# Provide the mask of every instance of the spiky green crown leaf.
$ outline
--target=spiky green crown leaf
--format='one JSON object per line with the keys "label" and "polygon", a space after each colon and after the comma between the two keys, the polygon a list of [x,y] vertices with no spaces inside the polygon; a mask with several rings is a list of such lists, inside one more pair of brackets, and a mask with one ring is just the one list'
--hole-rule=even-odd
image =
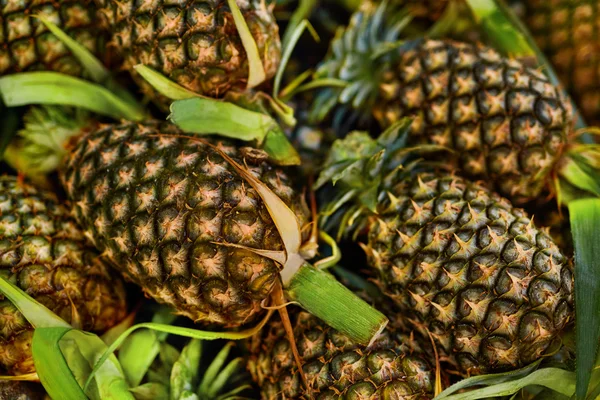
{"label": "spiky green crown leaf", "polygon": [[392,59],[398,55],[398,39],[401,31],[410,21],[409,12],[390,5],[385,1],[378,6],[371,2],[365,2],[359,10],[353,14],[349,25],[344,29],[339,30],[331,44],[329,54],[317,71],[315,82],[329,80],[343,81],[346,85],[326,86],[317,94],[311,113],[311,120],[322,121],[336,105],[340,105],[334,116],[334,121],[338,126],[348,115],[350,110],[354,110],[354,116],[362,117],[371,115],[370,110],[375,103],[378,93],[378,87],[381,76],[387,69]]}
{"label": "spiky green crown leaf", "polygon": [[34,179],[55,170],[66,154],[64,144],[72,137],[81,133],[82,129],[89,124],[89,115],[86,111],[79,109],[73,109],[57,106],[36,106],[29,109],[23,118],[24,126],[17,134],[16,138],[12,141],[5,151],[4,156],[7,162],[14,168]]}
{"label": "spiky green crown leaf", "polygon": [[348,203],[353,203],[344,213],[343,222],[339,226],[340,232],[348,225],[353,225],[359,222],[361,214],[365,211],[376,212],[379,197],[384,195],[388,182],[399,173],[408,172],[414,169],[413,163],[407,164],[408,159],[413,153],[415,149],[407,148],[406,144],[411,122],[410,118],[405,118],[391,126],[376,139],[371,138],[367,132],[353,132],[343,139],[339,139],[334,142],[323,167],[323,170],[314,186],[318,189],[328,182],[336,186],[336,195],[322,210],[322,222],[326,223],[328,218]]}

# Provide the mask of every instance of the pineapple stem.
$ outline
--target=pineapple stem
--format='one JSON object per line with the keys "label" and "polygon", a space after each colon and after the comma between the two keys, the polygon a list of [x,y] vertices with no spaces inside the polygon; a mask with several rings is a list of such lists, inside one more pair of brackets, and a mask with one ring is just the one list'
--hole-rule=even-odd
{"label": "pineapple stem", "polygon": [[386,326],[388,322],[387,317],[361,299],[340,283],[330,274],[305,262],[285,286],[286,294],[289,299],[297,302],[308,311],[322,320],[333,328],[346,335],[352,340],[365,345],[370,345],[376,339]]}

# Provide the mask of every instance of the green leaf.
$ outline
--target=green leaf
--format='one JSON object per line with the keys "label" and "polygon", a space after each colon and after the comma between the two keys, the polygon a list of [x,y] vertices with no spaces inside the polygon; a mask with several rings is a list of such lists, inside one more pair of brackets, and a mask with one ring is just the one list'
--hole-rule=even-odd
{"label": "green leaf", "polygon": [[149,67],[141,64],[134,66],[135,71],[141,75],[150,85],[160,93],[170,99],[177,100],[182,100],[200,96],[198,94],[185,88],[169,79],[160,73]]}
{"label": "green leaf", "polygon": [[155,332],[151,330],[141,330],[134,333],[124,342],[119,351],[118,358],[128,382],[133,387],[138,386],[154,360],[158,354],[160,349],[160,344]]}
{"label": "green leaf", "polygon": [[[288,51],[292,51],[298,41],[293,37],[300,36],[304,28],[298,28],[299,25],[308,20],[310,16],[317,6],[317,0],[300,0],[289,21],[285,31],[282,37],[282,48],[284,54]],[[313,28],[313,35],[318,42],[318,36]],[[283,61],[280,64],[285,65]],[[296,33],[300,30],[300,34]]]}
{"label": "green leaf", "polygon": [[218,393],[222,391],[226,384],[229,379],[240,369],[244,362],[242,358],[236,358],[226,365],[219,373],[215,378],[214,381],[210,387],[208,393],[208,398],[213,398],[217,397]]}
{"label": "green leaf", "polygon": [[[94,377],[98,390],[100,399],[133,399],[133,397],[129,392],[129,388],[122,370],[115,356],[111,355],[107,360],[97,371]],[[96,360],[101,356],[106,348],[105,343],[95,334],[73,329],[65,333],[63,339],[70,339],[78,344],[79,349],[88,362],[90,367],[94,365]]]}
{"label": "green leaf", "polygon": [[167,118],[186,132],[208,135],[215,134],[246,141],[257,140],[261,143],[267,134],[277,126],[276,122],[268,115],[248,110],[231,103],[205,98],[193,98],[175,101],[171,106],[171,114]]}
{"label": "green leaf", "polygon": [[600,199],[583,199],[570,202],[568,205],[575,252],[575,287],[576,323],[576,342],[577,398],[581,399],[585,398],[595,360],[600,339],[600,292],[600,242]]}
{"label": "green leaf", "polygon": [[[277,98],[279,91],[283,74],[295,47],[305,29],[311,25],[306,19],[294,22],[291,21],[287,28],[282,45],[283,50],[280,65],[277,71],[274,81],[273,94],[275,98]],[[306,0],[302,3],[309,3],[305,5],[312,8],[317,0]]]}
{"label": "green leaf", "polygon": [[243,108],[231,103],[212,99],[195,97],[195,98],[175,101],[171,106],[171,115],[167,118],[186,132],[202,135],[219,135],[245,141],[257,141],[264,144],[264,149],[275,161],[284,165],[291,165],[298,164],[300,160],[299,156],[287,139],[274,119],[268,115]]}
{"label": "green leaf", "polygon": [[518,30],[514,26],[507,16],[494,0],[467,0],[476,20],[489,39],[493,41],[496,47],[508,54],[518,57],[536,56],[526,37]]}
{"label": "green leaf", "polygon": [[144,111],[137,105],[131,104],[106,88],[74,77],[54,72],[26,72],[0,77],[0,93],[6,105],[10,107],[35,104],[50,104],[79,107],[117,119],[126,119],[134,121],[139,121],[145,118]]}
{"label": "green leaf", "polygon": [[[221,371],[224,364],[227,358],[232,347],[233,343],[227,343],[219,352],[213,360],[210,365],[207,369],[198,388],[198,394],[203,396],[205,395],[211,397],[212,389],[219,371]],[[217,393],[213,393],[213,395]]]}
{"label": "green leaf", "polygon": [[151,382],[130,389],[136,400],[169,400],[169,391],[167,386],[159,383]]}
{"label": "green leaf", "polygon": [[114,93],[120,98],[125,100],[133,106],[141,107],[138,104],[134,96],[118,84],[112,77],[110,72],[87,48],[76,41],[63,31],[51,21],[41,16],[36,17],[66,46],[82,65],[89,76],[93,81],[102,85]]}
{"label": "green leaf", "polygon": [[0,275],[0,292],[6,296],[19,310],[29,322],[32,325],[36,328],[56,328],[73,329],[70,325],[40,303],[32,298],[19,288]]}
{"label": "green leaf", "polygon": [[177,361],[175,362],[171,371],[170,382],[170,395],[171,399],[178,399],[190,397],[183,394],[188,392],[197,386],[200,362],[202,351],[202,342],[197,339],[192,339],[183,349]]}
{"label": "green leaf", "polygon": [[263,144],[263,149],[278,165],[287,166],[298,165],[302,162],[300,156],[296,150],[289,141],[289,140],[285,134],[281,129],[274,129],[267,134]]}
{"label": "green leaf", "polygon": [[521,378],[508,381],[462,393],[450,395],[458,390],[457,386],[460,382],[447,389],[433,400],[475,400],[498,396],[509,396],[530,385],[537,385],[549,388],[559,393],[570,397],[575,391],[575,374],[571,372],[556,368],[543,368]]}
{"label": "green leaf", "polygon": [[[227,0],[227,1],[232,13],[233,19],[247,56],[249,68],[247,87],[252,88],[257,86],[266,80],[266,75],[258,47],[238,6],[235,0]],[[267,7],[263,2],[262,6]]]}
{"label": "green leaf", "polygon": [[42,327],[35,329],[32,341],[32,349],[34,364],[39,377],[45,389],[51,397],[55,399],[76,400],[88,400],[88,398],[77,382],[70,369],[60,349],[59,342],[65,334],[73,328],[54,328]]}
{"label": "green leaf", "polygon": [[101,357],[98,357],[91,374],[86,383],[86,387],[90,384],[93,378],[109,357],[115,357],[111,355],[123,342],[130,335],[136,330],[146,328],[160,332],[164,332],[192,338],[208,340],[224,339],[235,340],[244,339],[253,335],[263,327],[272,313],[270,310],[261,322],[256,326],[252,328],[240,331],[232,332],[217,332],[205,331],[163,324],[151,323],[143,323],[135,325],[128,329],[105,350]]}

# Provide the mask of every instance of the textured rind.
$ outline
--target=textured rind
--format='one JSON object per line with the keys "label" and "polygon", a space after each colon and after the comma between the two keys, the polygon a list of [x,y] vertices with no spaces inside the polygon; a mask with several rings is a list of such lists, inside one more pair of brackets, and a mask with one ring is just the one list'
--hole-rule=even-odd
{"label": "textured rind", "polygon": [[280,320],[274,321],[260,333],[251,338],[249,345],[251,353],[248,363],[248,368],[261,390],[262,399],[268,400],[283,399],[385,399],[408,400],[428,400],[433,398],[433,368],[426,360],[405,347],[400,337],[389,326],[376,341],[369,347],[358,345],[345,336],[334,330],[315,317],[306,312],[295,309],[291,314],[292,325],[300,356],[309,386],[308,391],[302,384],[283,325]]}
{"label": "textured rind", "polygon": [[512,369],[526,365],[540,357],[561,331],[573,318],[573,269],[548,235],[535,227],[524,211],[515,208],[505,199],[478,185],[457,177],[421,174],[411,179],[401,181],[388,192],[392,195],[379,205],[378,214],[370,217],[367,251],[368,263],[378,271],[378,283],[416,328],[425,331],[426,327],[434,337],[439,349],[466,374],[472,374]]}
{"label": "textured rind", "polygon": [[[265,205],[258,194],[218,152],[201,139],[190,137],[173,137],[182,134],[173,124],[148,122],[143,124],[126,123],[101,127],[77,139],[61,175],[68,195],[74,202],[76,216],[90,238],[120,269],[125,276],[143,288],[146,293],[158,301],[172,306],[178,313],[199,322],[238,326],[250,321],[262,312],[261,301],[268,297],[279,275],[280,266],[271,260],[245,249],[228,245],[240,245],[261,250],[283,250],[282,241]],[[294,211],[302,226],[308,219],[308,211],[303,200],[292,188],[285,173],[267,163],[265,153],[253,149],[236,147],[229,141],[211,141],[240,164],[245,165]]]}
{"label": "textured rind", "polygon": [[51,21],[73,38],[107,63],[109,62],[105,46],[109,35],[100,28],[96,14],[96,9],[93,0],[5,0],[0,3],[0,76],[18,72],[40,70],[49,70],[77,76],[81,75],[83,71],[80,64],[63,43],[44,26],[44,24],[32,15],[40,15]]}
{"label": "textured rind", "polygon": [[[104,332],[126,316],[126,295],[123,281],[99,259],[99,255],[85,240],[84,236],[66,210],[53,195],[40,192],[28,184],[17,182],[17,177],[1,177],[0,182],[0,274],[69,323],[74,324],[87,331]],[[0,367],[10,374],[21,374],[34,372],[31,350],[32,328],[25,318],[7,298],[0,301]]]}
{"label": "textured rind", "polygon": [[0,380],[0,400],[42,400],[46,398],[46,394],[41,384],[33,382]]}
{"label": "textured rind", "polygon": [[525,21],[539,47],[548,57],[558,74],[561,81],[573,96],[588,123],[596,125],[600,122],[600,40],[599,32],[600,26],[600,0],[526,0],[522,2],[525,7]]}
{"label": "textured rind", "polygon": [[[171,1],[151,0],[142,2],[134,0],[103,0],[101,11],[112,34],[111,44],[125,60],[124,67],[133,72],[133,67],[138,64],[145,64],[185,87],[197,93],[213,97],[221,97],[231,88],[245,89],[248,76],[248,59],[226,0],[179,0]],[[278,28],[271,10],[264,0],[236,1],[255,40],[268,79],[274,76],[279,64],[281,50]],[[146,93],[156,99],[157,94],[142,77],[134,72],[133,77]]]}
{"label": "textured rind", "polygon": [[372,113],[383,126],[388,126],[402,117],[410,116],[415,118],[409,140],[411,144],[433,144],[445,146],[454,151],[449,157],[465,176],[474,179],[484,179],[494,185],[495,190],[518,205],[538,197],[550,183],[551,173],[559,161],[565,147],[572,120],[570,107],[558,88],[552,85],[542,73],[525,67],[518,61],[502,58],[494,49],[450,41],[423,40],[414,42],[405,48],[392,69],[385,73],[379,86],[379,101]]}

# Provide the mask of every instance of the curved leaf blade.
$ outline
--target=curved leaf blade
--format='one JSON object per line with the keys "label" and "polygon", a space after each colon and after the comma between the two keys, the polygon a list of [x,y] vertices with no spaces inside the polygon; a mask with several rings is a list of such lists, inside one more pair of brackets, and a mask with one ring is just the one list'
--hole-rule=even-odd
{"label": "curved leaf blade", "polygon": [[67,400],[88,400],[88,398],[77,382],[68,365],[60,349],[59,342],[65,334],[73,328],[37,328],[34,332],[32,343],[32,351],[35,356],[33,361],[43,386],[51,397],[56,399],[61,398]]}
{"label": "curved leaf blade", "polygon": [[126,119],[134,121],[141,121],[145,116],[143,110],[136,104],[131,104],[109,90],[99,85],[91,83],[81,79],[54,72],[42,71],[44,72],[26,72],[0,77],[0,93],[6,105],[10,107],[37,104],[63,105],[83,108],[97,113],[117,119]]}
{"label": "curved leaf blade", "polygon": [[600,274],[600,199],[582,199],[568,203],[575,254],[575,266],[576,270],[575,279],[576,329],[576,342],[577,398],[581,399],[585,398],[593,367],[595,362],[600,340],[600,284],[598,278]]}

